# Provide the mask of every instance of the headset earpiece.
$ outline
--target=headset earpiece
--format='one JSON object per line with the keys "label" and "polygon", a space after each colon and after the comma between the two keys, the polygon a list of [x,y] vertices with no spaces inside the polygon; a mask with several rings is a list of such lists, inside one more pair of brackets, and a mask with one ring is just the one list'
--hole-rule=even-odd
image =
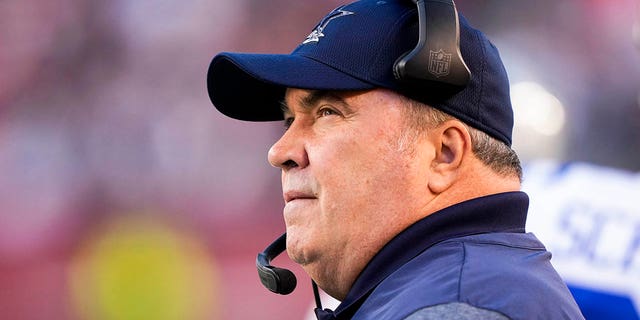
{"label": "headset earpiece", "polygon": [[457,10],[452,0],[412,0],[417,6],[419,18],[419,39],[416,47],[399,58],[394,65],[394,74],[396,78],[413,87],[433,87],[447,89],[453,92],[459,91],[468,84],[471,74],[462,57],[459,44],[459,24]]}

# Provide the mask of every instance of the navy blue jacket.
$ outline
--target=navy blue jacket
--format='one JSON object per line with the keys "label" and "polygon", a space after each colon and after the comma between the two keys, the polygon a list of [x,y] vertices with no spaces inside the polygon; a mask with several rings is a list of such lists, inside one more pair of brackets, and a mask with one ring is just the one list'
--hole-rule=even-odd
{"label": "navy blue jacket", "polygon": [[452,303],[460,303],[484,310],[488,310],[511,319],[583,319],[579,309],[565,284],[550,263],[551,255],[533,234],[525,233],[525,224],[529,198],[524,192],[510,192],[478,198],[454,205],[437,212],[417,222],[392,239],[368,264],[356,280],[346,297],[334,312],[327,310],[316,310],[319,319],[404,319],[422,309]]}

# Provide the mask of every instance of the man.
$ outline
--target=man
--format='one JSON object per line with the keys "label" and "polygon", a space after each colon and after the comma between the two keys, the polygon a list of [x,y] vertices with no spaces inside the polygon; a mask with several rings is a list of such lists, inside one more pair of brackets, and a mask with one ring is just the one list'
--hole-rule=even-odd
{"label": "man", "polygon": [[[454,35],[444,35],[457,45],[459,28],[460,51],[471,76],[460,76],[445,84],[455,65],[456,50],[431,50],[427,70],[436,77],[428,81],[406,79],[397,61],[417,44],[424,27],[412,2],[364,0],[340,7],[328,14],[290,55],[222,53],[213,58],[208,75],[208,90],[215,108],[233,118],[252,121],[284,120],[286,131],[268,152],[269,163],[281,169],[288,253],[326,293],[342,302],[335,311],[316,309],[318,319],[579,319],[583,317],[562,280],[550,264],[550,254],[534,236],[524,232],[528,199],[520,190],[521,170],[518,158],[510,147],[513,122],[507,77],[496,48],[474,28],[451,7]],[[428,37],[440,27],[430,23]]]}

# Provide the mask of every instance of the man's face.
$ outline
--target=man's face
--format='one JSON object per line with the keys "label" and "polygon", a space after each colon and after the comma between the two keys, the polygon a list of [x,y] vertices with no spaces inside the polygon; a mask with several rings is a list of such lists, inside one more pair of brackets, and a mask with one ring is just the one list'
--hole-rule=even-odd
{"label": "man's face", "polygon": [[270,150],[268,157],[271,164],[282,169],[282,184],[285,203],[284,216],[287,232],[287,248],[289,256],[298,263],[326,290],[340,282],[342,276],[351,272],[357,275],[372,256],[392,237],[408,225],[407,214],[419,210],[427,197],[427,166],[423,160],[432,151],[422,138],[414,138],[414,131],[406,128],[403,101],[398,95],[386,90],[351,92],[315,91],[288,89],[285,98],[285,123],[288,128]]}

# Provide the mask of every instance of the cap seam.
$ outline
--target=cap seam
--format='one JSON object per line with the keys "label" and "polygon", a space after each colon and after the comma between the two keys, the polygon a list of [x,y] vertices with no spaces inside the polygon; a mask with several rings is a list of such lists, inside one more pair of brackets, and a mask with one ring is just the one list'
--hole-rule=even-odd
{"label": "cap seam", "polygon": [[477,110],[477,114],[479,115],[478,119],[485,128],[490,132],[491,132],[498,138],[504,142],[509,145],[511,139],[500,131],[500,130],[486,125],[487,121],[486,115],[482,112],[481,112],[485,102],[485,97],[484,93],[485,89],[485,74],[487,62],[487,43],[483,41],[480,31],[475,30],[475,38],[479,41],[481,49],[482,56],[481,63],[481,72],[479,84],[480,88],[479,93],[478,102],[476,106]]}
{"label": "cap seam", "polygon": [[476,111],[479,116],[479,120],[485,125],[486,121],[484,114],[481,111],[484,99],[485,83],[485,79],[486,57],[486,50],[485,45],[480,38],[479,32],[477,31],[473,33],[475,33],[475,37],[479,44],[480,44],[482,57],[481,61],[480,84],[480,90],[479,95],[476,106]]}

